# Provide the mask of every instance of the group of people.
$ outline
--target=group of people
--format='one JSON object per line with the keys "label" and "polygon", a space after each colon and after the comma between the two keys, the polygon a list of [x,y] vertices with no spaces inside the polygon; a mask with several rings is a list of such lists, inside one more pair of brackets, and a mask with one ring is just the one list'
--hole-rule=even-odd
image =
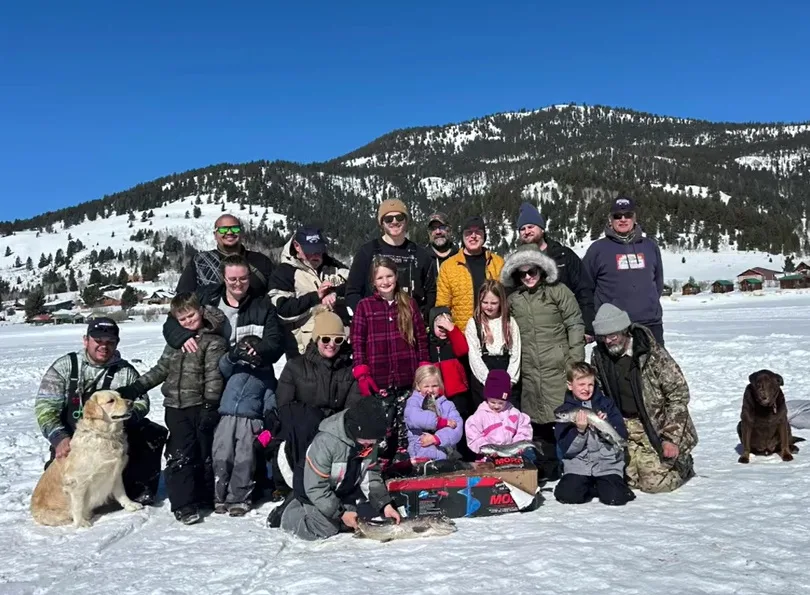
{"label": "group of people", "polygon": [[[118,328],[111,320],[95,319],[88,328],[84,352],[59,358],[46,373],[36,401],[37,420],[52,446],[52,458],[66,456],[81,403],[96,389],[112,388],[135,402],[135,414],[127,427],[131,455],[125,478],[128,494],[146,505],[153,500],[165,441],[167,495],[177,519],[187,524],[197,522],[204,507],[241,517],[266,479],[265,458],[273,461],[274,496],[286,499],[274,517],[275,525],[306,539],[324,538],[357,524],[359,499],[370,505],[373,513],[400,520],[382,478],[427,460],[477,460],[484,445],[533,441],[540,480],[559,481],[554,493],[560,502],[579,503],[596,497],[608,504],[623,504],[633,498],[632,488],[653,493],[674,490],[694,475],[691,452],[698,439],[688,411],[689,389],[681,370],[665,348],[660,303],[664,275],[658,246],[640,230],[633,200],[621,196],[612,202],[604,237],[591,245],[584,259],[545,235],[546,221],[532,203],[520,206],[516,227],[521,245],[505,259],[486,248],[487,228],[481,217],[471,217],[459,227],[461,243],[455,246],[448,216],[435,212],[428,219],[429,246],[418,246],[407,237],[411,214],[401,200],[383,200],[376,216],[382,235],[362,246],[348,268],[329,254],[326,240],[318,227],[302,226],[283,248],[279,265],[241,245],[241,222],[223,214],[215,224],[216,249],[197,254],[182,275],[163,330],[167,345],[156,366],[141,377],[117,352]],[[594,411],[628,441],[626,452],[605,440],[581,410],[572,422],[557,422],[557,415],[574,407]],[[168,432],[148,420],[148,390],[162,384]],[[285,353],[288,359],[277,381],[272,367]],[[585,363],[585,344],[596,341],[590,364]]]}

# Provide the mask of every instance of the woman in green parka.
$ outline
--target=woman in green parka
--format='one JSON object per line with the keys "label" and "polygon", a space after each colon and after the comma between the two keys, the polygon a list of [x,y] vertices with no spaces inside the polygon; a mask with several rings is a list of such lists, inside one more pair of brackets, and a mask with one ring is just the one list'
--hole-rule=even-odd
{"label": "woman in green parka", "polygon": [[551,451],[544,454],[555,459],[553,430],[555,409],[563,403],[566,390],[566,366],[574,362],[583,361],[585,356],[584,322],[574,294],[564,285],[557,282],[558,274],[556,262],[538,250],[535,244],[526,244],[507,257],[501,276],[502,283],[511,291],[509,298],[510,312],[519,327],[522,349],[521,373],[523,386],[522,391],[521,408],[532,419],[536,441],[547,442]]}

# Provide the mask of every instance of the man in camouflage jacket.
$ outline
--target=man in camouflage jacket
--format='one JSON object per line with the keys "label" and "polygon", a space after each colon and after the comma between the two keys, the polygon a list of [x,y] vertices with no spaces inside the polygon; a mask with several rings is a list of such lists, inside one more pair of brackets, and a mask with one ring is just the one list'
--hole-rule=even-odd
{"label": "man in camouflage jacket", "polygon": [[688,409],[690,394],[686,380],[679,366],[666,350],[656,342],[650,330],[638,324],[631,324],[628,314],[611,304],[603,304],[597,313],[594,323],[598,343],[592,354],[592,363],[597,369],[599,382],[605,394],[614,400],[622,412],[629,434],[628,446],[629,456],[626,473],[630,487],[652,493],[674,491],[694,475],[691,452],[699,440]]}
{"label": "man in camouflage jacket", "polygon": [[[70,443],[77,421],[81,418],[84,403],[97,390],[107,389],[118,390],[126,399],[132,396],[123,389],[140,377],[138,371],[118,353],[119,331],[117,324],[109,318],[95,318],[89,324],[83,350],[61,356],[48,369],[42,379],[35,401],[36,419],[42,433],[51,444],[51,460],[66,457],[70,451]],[[143,504],[152,504],[160,473],[161,455],[167,433],[165,429],[146,419],[150,406],[149,397],[145,393],[133,399],[132,417],[125,424],[129,446],[129,460],[124,472],[124,486],[130,498]]]}

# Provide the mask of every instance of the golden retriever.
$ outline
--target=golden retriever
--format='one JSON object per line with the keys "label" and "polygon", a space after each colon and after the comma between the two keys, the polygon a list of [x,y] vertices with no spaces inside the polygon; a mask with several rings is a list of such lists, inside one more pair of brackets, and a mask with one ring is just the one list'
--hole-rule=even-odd
{"label": "golden retriever", "polygon": [[131,416],[132,402],[124,399],[116,391],[102,390],[94,393],[85,403],[82,417],[78,422],[70,444],[70,452],[66,457],[54,460],[44,472],[33,492],[30,510],[35,521],[41,525],[55,526],[73,523],[74,527],[90,527],[92,511],[107,502],[111,495],[126,511],[133,512],[142,508],[141,504],[131,501],[125,493],[122,477],[122,472],[127,462],[127,442],[122,423]]}

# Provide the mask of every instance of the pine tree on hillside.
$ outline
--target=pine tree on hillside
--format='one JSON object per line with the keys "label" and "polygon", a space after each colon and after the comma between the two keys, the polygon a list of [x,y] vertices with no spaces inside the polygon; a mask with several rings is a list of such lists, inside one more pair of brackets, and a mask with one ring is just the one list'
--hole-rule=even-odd
{"label": "pine tree on hillside", "polygon": [[104,279],[102,273],[97,269],[93,268],[90,273],[88,281],[88,285],[99,285],[104,283]]}
{"label": "pine tree on hillside", "polygon": [[64,265],[66,261],[65,258],[62,248],[58,249],[54,258],[54,265],[57,267]]}
{"label": "pine tree on hillside", "polygon": [[7,246],[5,253],[6,258],[7,257],[12,255],[12,251],[10,247],[11,246]]}
{"label": "pine tree on hillside", "polygon": [[15,268],[19,268],[22,267],[22,262],[19,256],[17,256],[15,260],[14,265]]}
{"label": "pine tree on hillside", "polygon": [[70,268],[68,278],[68,291],[74,292],[78,291],[78,287],[75,276],[73,268]]}
{"label": "pine tree on hillside", "polygon": [[102,293],[97,285],[87,285],[81,293],[81,297],[84,302],[86,306],[91,307],[95,305],[100,301],[103,296]]}
{"label": "pine tree on hillside", "polygon": [[30,321],[33,317],[43,313],[44,311],[45,297],[41,286],[37,286],[34,290],[31,291],[26,299],[24,309],[25,309],[26,319]]}
{"label": "pine tree on hillside", "polygon": [[124,267],[122,267],[119,272],[117,278],[117,284],[123,286],[127,285],[129,282],[129,275]]}
{"label": "pine tree on hillside", "polygon": [[183,218],[187,219],[190,219],[190,215],[189,211],[185,211],[185,217]]}
{"label": "pine tree on hillside", "polygon": [[797,269],[795,264],[793,255],[790,255],[785,258],[783,268],[785,273],[792,273]]}
{"label": "pine tree on hillside", "polygon": [[38,264],[38,268],[42,269],[48,266],[48,261],[45,255],[43,254],[42,253]]}
{"label": "pine tree on hillside", "polygon": [[197,206],[196,205],[193,209],[193,217],[196,218],[200,218],[201,216],[201,209]]}
{"label": "pine tree on hillside", "polygon": [[127,310],[133,307],[138,304],[138,296],[136,291],[132,287],[128,285],[123,292],[121,298],[121,310]]}

